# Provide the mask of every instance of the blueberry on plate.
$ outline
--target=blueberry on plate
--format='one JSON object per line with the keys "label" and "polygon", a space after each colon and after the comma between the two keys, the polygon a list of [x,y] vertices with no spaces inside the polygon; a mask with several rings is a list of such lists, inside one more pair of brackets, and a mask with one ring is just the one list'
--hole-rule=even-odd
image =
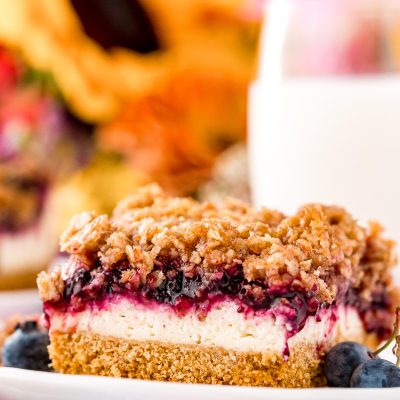
{"label": "blueberry on plate", "polygon": [[361,344],[354,342],[341,342],[333,347],[327,354],[324,366],[324,372],[329,386],[338,387],[349,387],[351,378],[354,370],[361,364],[373,358],[371,350],[367,347]]}
{"label": "blueberry on plate", "polygon": [[381,359],[372,359],[359,365],[354,371],[350,383],[350,387],[359,388],[377,388],[400,387],[400,368],[388,361]]}
{"label": "blueberry on plate", "polygon": [[2,349],[2,360],[3,366],[8,367],[22,368],[26,369],[42,371],[48,371],[52,370],[49,366],[50,362],[47,346],[49,345],[49,337],[46,331],[40,330],[36,322],[34,321],[28,321],[21,324],[18,324],[14,333],[7,338]]}
{"label": "blueberry on plate", "polygon": [[[369,348],[361,344],[353,342],[343,342],[336,345],[327,353],[324,366],[324,371],[329,386],[338,387],[376,388],[393,387],[400,387],[400,307],[397,307],[395,321],[393,331],[391,336],[385,344],[375,351],[370,350]],[[397,358],[397,365],[385,360],[379,358],[378,355],[390,345],[393,341],[397,342],[393,349],[393,353]]]}

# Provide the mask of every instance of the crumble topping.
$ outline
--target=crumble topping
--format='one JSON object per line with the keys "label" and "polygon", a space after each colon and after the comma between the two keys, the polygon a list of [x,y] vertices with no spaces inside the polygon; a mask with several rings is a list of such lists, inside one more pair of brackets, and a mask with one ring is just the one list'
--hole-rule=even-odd
{"label": "crumble topping", "polygon": [[61,299],[65,286],[64,281],[62,278],[61,268],[57,265],[52,271],[48,273],[43,271],[39,274],[37,280],[37,284],[40,289],[40,293],[45,293],[47,297],[53,301],[57,301]]}
{"label": "crumble topping", "polygon": [[188,278],[193,278],[200,270],[209,281],[235,266],[241,266],[245,280],[276,287],[290,286],[292,290],[301,289],[305,292],[313,292],[318,301],[331,304],[350,289],[363,299],[370,300],[378,290],[388,292],[393,288],[389,269],[395,264],[394,243],[381,237],[381,227],[373,222],[368,228],[361,227],[343,208],[318,205],[306,205],[291,217],[267,209],[255,210],[245,203],[232,199],[227,199],[221,203],[200,203],[192,199],[168,197],[156,184],[141,189],[120,203],[115,209],[112,216],[83,213],[75,217],[61,239],[61,250],[71,254],[70,261],[61,273],[43,273],[39,276],[38,285],[42,301],[56,301],[63,296],[64,285],[62,281],[71,276],[77,267],[93,272],[100,266],[105,270],[112,271],[124,266],[119,282],[131,284],[133,289],[146,282],[156,287],[161,285],[166,277],[158,267],[165,259],[176,260],[174,267]]}

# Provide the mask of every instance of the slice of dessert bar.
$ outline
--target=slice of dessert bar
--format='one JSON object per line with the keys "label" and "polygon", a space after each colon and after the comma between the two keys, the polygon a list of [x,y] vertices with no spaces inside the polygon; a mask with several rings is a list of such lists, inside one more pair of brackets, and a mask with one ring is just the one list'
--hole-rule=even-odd
{"label": "slice of dessert bar", "polygon": [[[54,223],[54,210],[55,206],[50,193],[50,183],[48,177],[37,166],[23,160],[2,160],[0,155],[0,290],[30,287],[34,286],[38,272],[47,266],[57,250],[57,230]],[[2,144],[0,137],[0,149]]]}
{"label": "slice of dessert bar", "polygon": [[[20,289],[34,286],[38,272],[47,267],[57,252],[58,246],[59,224],[58,211],[67,200],[55,199],[55,190],[71,173],[80,168],[90,154],[89,127],[77,121],[54,96],[54,83],[47,80],[47,74],[37,74],[24,65],[17,54],[0,47],[0,240],[0,290]],[[9,71],[13,71],[12,77],[7,77]],[[52,94],[46,93],[50,86]],[[9,85],[2,87],[9,80]]]}
{"label": "slice of dessert bar", "polygon": [[341,208],[316,205],[306,206],[291,218],[265,208],[258,212],[240,201],[228,200],[221,204],[199,203],[192,199],[167,197],[157,186],[148,186],[120,203],[111,217],[84,213],[74,218],[61,240],[61,249],[71,254],[66,264],[38,277],[38,284],[51,337],[50,352],[54,369],[64,373],[106,375],[182,382],[291,387],[311,387],[325,384],[320,368],[326,351],[340,340],[355,340],[374,344],[389,334],[392,324],[392,313],[396,300],[390,270],[395,263],[393,242],[383,239],[379,225],[360,226]]}

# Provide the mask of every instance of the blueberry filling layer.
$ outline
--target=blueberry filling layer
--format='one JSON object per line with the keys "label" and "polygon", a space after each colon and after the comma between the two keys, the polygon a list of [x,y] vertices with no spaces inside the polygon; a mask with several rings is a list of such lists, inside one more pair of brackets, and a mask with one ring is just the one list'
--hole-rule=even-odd
{"label": "blueberry filling layer", "polygon": [[[63,297],[59,302],[50,304],[51,308],[75,312],[84,310],[87,304],[104,301],[115,295],[129,296],[140,302],[149,303],[167,304],[179,315],[184,315],[189,312],[198,312],[200,316],[206,314],[216,303],[226,300],[232,300],[237,304],[239,313],[248,313],[269,311],[284,318],[291,336],[301,330],[310,316],[319,317],[319,311],[327,307],[327,304],[319,302],[314,291],[306,291],[288,284],[269,286],[262,282],[245,280],[241,264],[226,265],[218,272],[214,272],[209,276],[200,271],[185,274],[180,268],[177,260],[169,260],[156,260],[157,267],[147,277],[146,282],[140,283],[139,278],[127,264],[111,269],[105,269],[100,265],[89,272],[82,266],[77,268],[72,276],[66,280]],[[376,333],[383,338],[390,327],[390,315],[388,302],[377,301],[373,303],[361,302],[354,289],[340,302],[355,307],[359,312],[367,331]],[[377,323],[370,322],[378,313],[382,316]],[[376,311],[371,315],[370,306]]]}

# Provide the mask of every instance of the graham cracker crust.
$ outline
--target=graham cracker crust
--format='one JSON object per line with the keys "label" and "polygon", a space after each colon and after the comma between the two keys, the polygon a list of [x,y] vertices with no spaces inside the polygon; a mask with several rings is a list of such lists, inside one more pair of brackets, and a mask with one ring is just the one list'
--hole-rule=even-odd
{"label": "graham cracker crust", "polygon": [[95,375],[188,383],[219,384],[250,386],[264,386],[294,388],[324,386],[326,382],[322,372],[321,354],[317,354],[315,345],[306,344],[296,346],[291,352],[289,361],[285,362],[282,357],[258,353],[230,351],[222,348],[191,345],[181,345],[152,342],[129,341],[112,337],[104,337],[86,332],[65,333],[53,332],[51,336],[50,354],[54,369],[62,373]]}

